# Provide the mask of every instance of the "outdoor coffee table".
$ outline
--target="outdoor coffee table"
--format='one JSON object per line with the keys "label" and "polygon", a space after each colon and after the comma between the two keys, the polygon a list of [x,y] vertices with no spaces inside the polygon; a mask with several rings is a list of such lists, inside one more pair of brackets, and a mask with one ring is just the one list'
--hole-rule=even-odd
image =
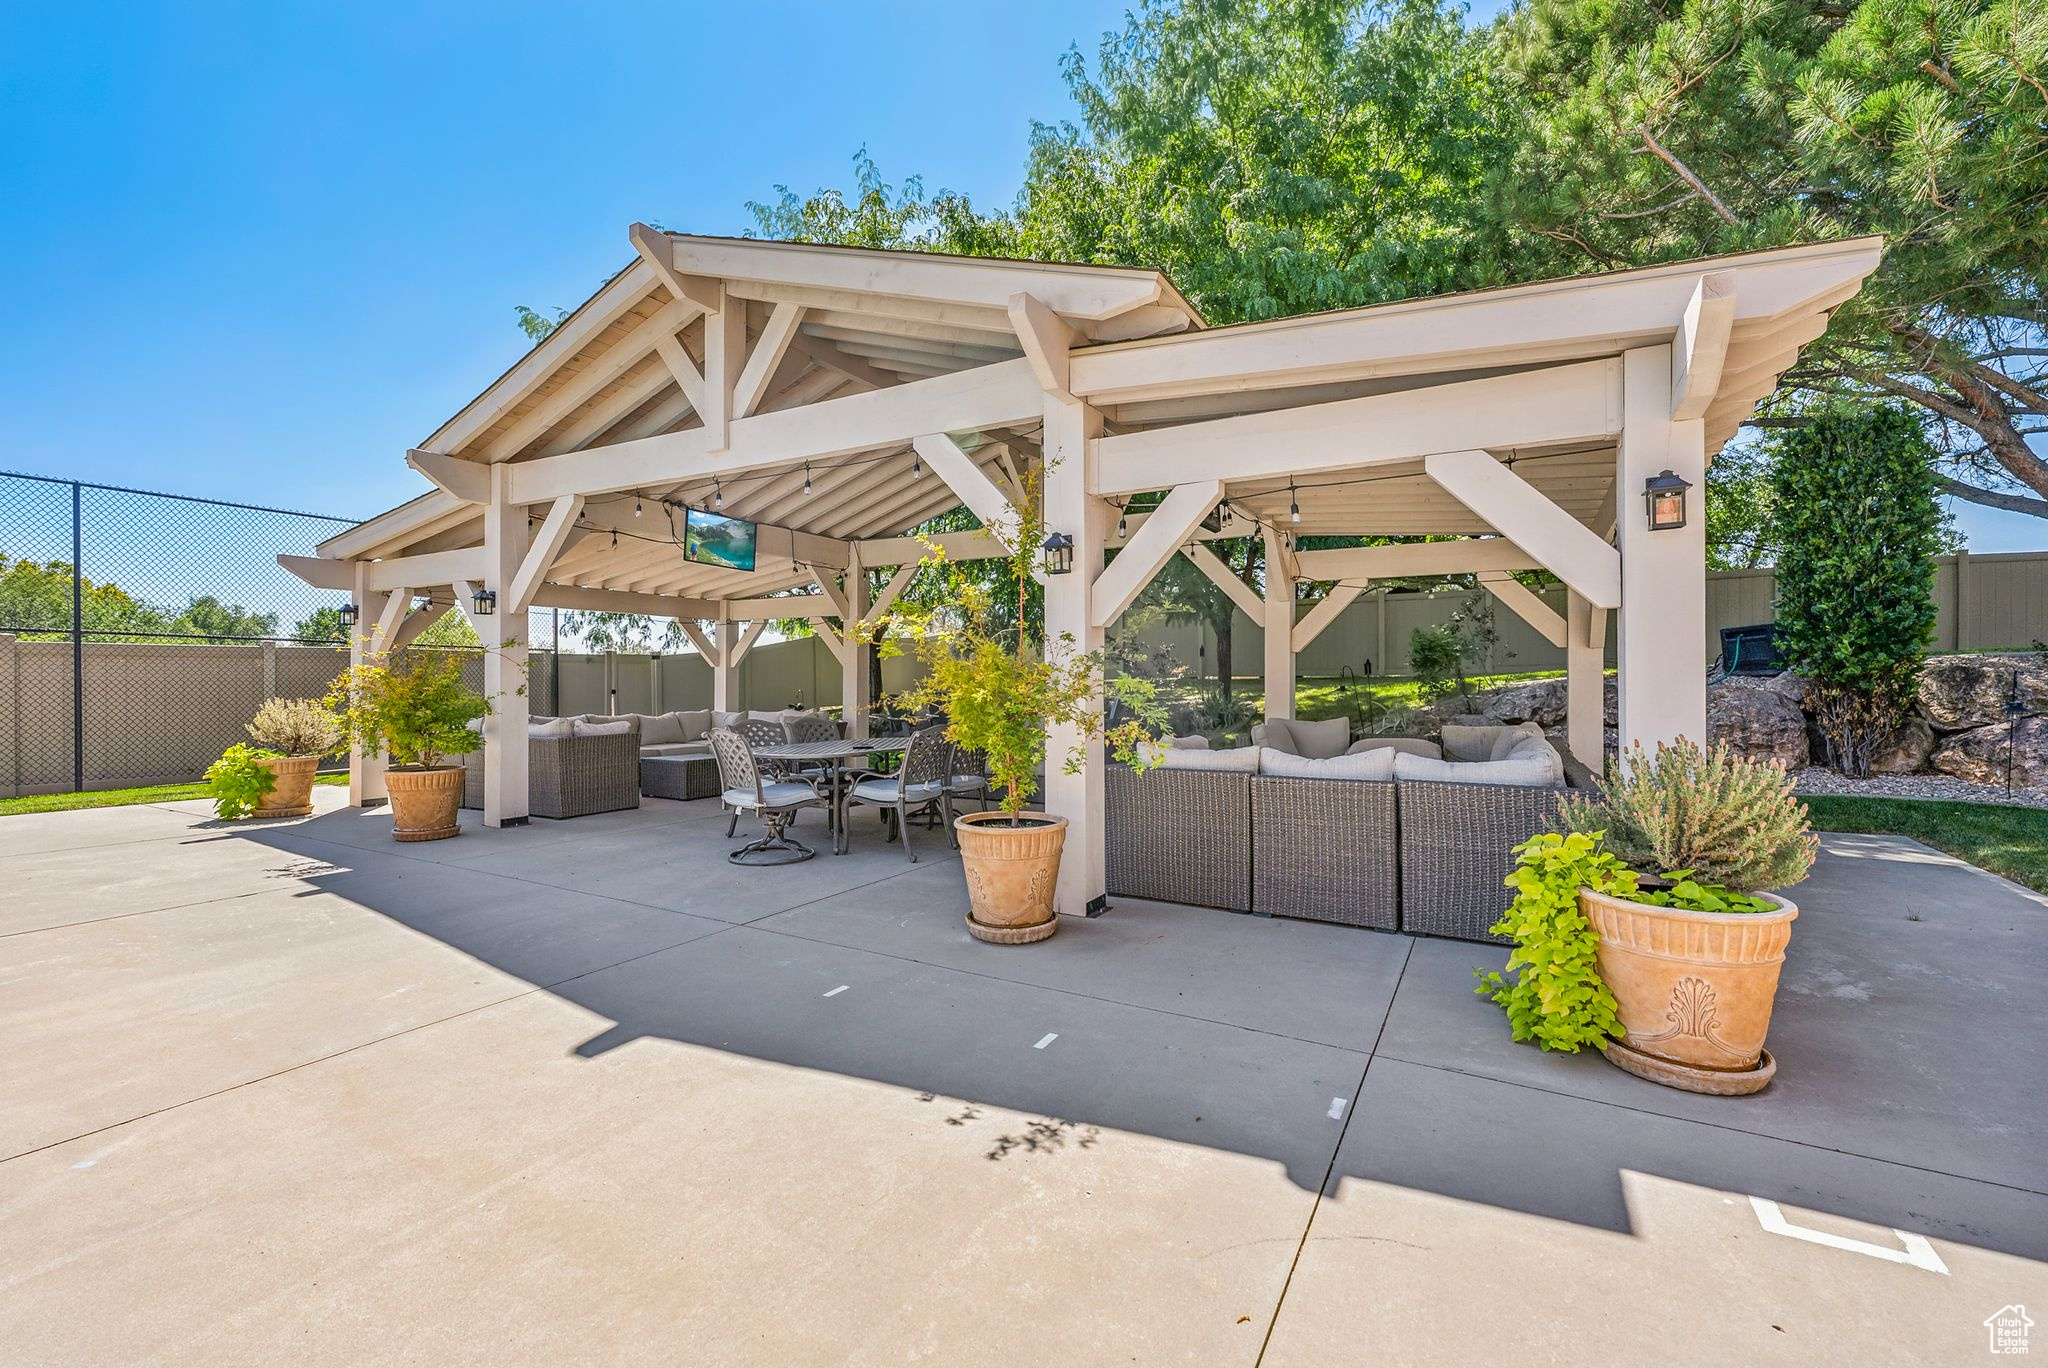
{"label": "outdoor coffee table", "polygon": [[845,767],[848,761],[863,761],[884,756],[899,756],[908,748],[910,737],[877,738],[865,741],[842,740],[793,743],[756,747],[753,752],[757,760],[785,765],[828,766],[833,802],[829,810],[835,830],[844,820]]}
{"label": "outdoor coffee table", "polygon": [[716,758],[708,755],[642,757],[640,761],[640,787],[643,796],[679,800],[694,800],[718,796],[721,790]]}

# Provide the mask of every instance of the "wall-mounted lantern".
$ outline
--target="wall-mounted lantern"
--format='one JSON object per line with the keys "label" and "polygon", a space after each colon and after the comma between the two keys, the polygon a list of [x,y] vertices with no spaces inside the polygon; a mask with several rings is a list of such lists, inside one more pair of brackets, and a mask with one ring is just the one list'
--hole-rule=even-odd
{"label": "wall-mounted lantern", "polygon": [[479,587],[475,592],[472,599],[472,615],[480,617],[493,615],[495,611],[497,596],[494,590]]}
{"label": "wall-mounted lantern", "polygon": [[1649,530],[1671,530],[1685,527],[1687,520],[1687,491],[1693,486],[1668,468],[1646,481],[1644,492]]}
{"label": "wall-mounted lantern", "polygon": [[338,611],[338,617],[343,630],[352,630],[356,625],[359,619],[360,610],[357,604],[353,602],[347,602]]}
{"label": "wall-mounted lantern", "polygon": [[1073,566],[1074,550],[1073,538],[1068,534],[1056,532],[1048,536],[1043,544],[1043,560],[1045,572],[1049,575],[1062,575],[1071,572]]}

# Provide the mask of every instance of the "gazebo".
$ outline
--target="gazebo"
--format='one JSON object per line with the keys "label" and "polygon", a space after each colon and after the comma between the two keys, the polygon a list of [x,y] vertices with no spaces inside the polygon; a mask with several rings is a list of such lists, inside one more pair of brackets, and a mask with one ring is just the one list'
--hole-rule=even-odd
{"label": "gazebo", "polygon": [[[994,527],[1038,466],[1046,527],[1073,540],[1072,571],[1045,577],[1046,629],[1091,649],[1171,556],[1186,555],[1263,626],[1268,715],[1292,716],[1296,655],[1376,578],[1471,573],[1568,654],[1568,747],[1590,766],[1601,763],[1607,615],[1616,614],[1621,744],[1704,737],[1705,549],[1699,500],[1708,462],[1880,261],[1881,240],[1862,238],[1215,328],[1159,272],[684,235],[633,225],[635,260],[406,458],[435,488],[282,564],[314,585],[350,594],[359,611],[351,655],[401,647],[453,603],[476,613],[496,710],[485,727],[485,824],[512,827],[527,819],[526,698],[519,688],[532,606],[673,617],[713,668],[714,708],[737,709],[737,666],[773,618],[812,617],[842,664],[849,730],[866,726],[870,649],[848,627],[887,615],[924,551],[908,530],[960,504]],[[1045,806],[1071,820],[1056,905],[1068,914],[1099,908],[1104,890],[1104,760],[1096,750],[1076,775],[1047,766]],[[670,525],[688,507],[758,523],[753,570],[691,562]],[[1269,570],[1263,599],[1222,566],[1210,542],[1261,536]],[[1462,538],[1336,550],[1296,550],[1295,538],[1333,534]],[[1511,576],[1541,568],[1569,590],[1562,617]],[[940,537],[953,560],[1007,554],[984,530]],[[379,767],[352,756],[350,802],[382,796]],[[1301,579],[1336,584],[1305,616],[1295,606]],[[1142,494],[1165,495],[1151,512],[1119,513]],[[892,571],[871,597],[867,571]]]}

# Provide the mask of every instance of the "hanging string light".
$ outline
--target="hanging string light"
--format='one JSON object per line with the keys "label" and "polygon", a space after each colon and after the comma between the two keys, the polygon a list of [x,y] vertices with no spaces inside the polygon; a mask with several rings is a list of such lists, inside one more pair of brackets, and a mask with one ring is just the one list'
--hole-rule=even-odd
{"label": "hanging string light", "polygon": [[1298,525],[1301,521],[1301,513],[1294,483],[1291,478],[1289,487],[1290,495],[1290,521]]}
{"label": "hanging string light", "polygon": [[615,528],[611,530],[610,543],[612,549],[616,549],[618,544],[618,530]]}
{"label": "hanging string light", "polygon": [[642,517],[643,509],[641,497],[638,491],[636,491],[634,513],[635,518]]}
{"label": "hanging string light", "polygon": [[722,486],[721,482],[714,480],[714,495],[713,504],[715,508],[722,508],[723,503]]}
{"label": "hanging string light", "polygon": [[1117,536],[1119,540],[1126,540],[1128,536],[1127,513],[1127,502],[1119,504],[1119,520],[1117,526]]}
{"label": "hanging string light", "polygon": [[806,496],[812,495],[812,485],[810,467],[806,462],[804,479],[802,489],[802,493]]}
{"label": "hanging string light", "polygon": [[920,479],[923,473],[923,469],[921,461],[921,455],[914,453],[911,471],[911,475],[913,479]]}

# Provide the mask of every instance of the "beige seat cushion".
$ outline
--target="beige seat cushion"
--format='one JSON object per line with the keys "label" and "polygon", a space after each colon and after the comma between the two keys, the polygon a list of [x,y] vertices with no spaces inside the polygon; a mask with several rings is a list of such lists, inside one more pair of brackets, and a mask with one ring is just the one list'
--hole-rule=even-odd
{"label": "beige seat cushion", "polygon": [[1405,753],[1432,759],[1442,759],[1442,751],[1438,743],[1423,738],[1405,737],[1366,737],[1352,744],[1347,750],[1346,755],[1355,755],[1371,750],[1384,749],[1394,753]]}
{"label": "beige seat cushion", "polygon": [[576,721],[573,733],[578,736],[597,736],[626,735],[634,730],[634,719],[630,716],[623,716],[613,719],[594,721],[583,719]]}
{"label": "beige seat cushion", "polygon": [[1503,760],[1470,762],[1435,760],[1408,754],[1396,754],[1394,772],[1395,779],[1533,787],[1559,787],[1564,782],[1562,759],[1548,741],[1539,737],[1523,739]]}
{"label": "beige seat cushion", "polygon": [[1259,771],[1262,776],[1281,778],[1301,778],[1383,782],[1394,778],[1396,753],[1386,747],[1353,754],[1319,759],[1297,756],[1268,746],[1260,751]]}
{"label": "beige seat cushion", "polygon": [[575,719],[562,718],[539,722],[529,722],[528,735],[530,739],[566,739],[574,734]]}
{"label": "beige seat cushion", "polygon": [[1470,725],[1446,724],[1441,731],[1443,758],[1463,762],[1484,762],[1502,759],[1517,741],[1529,736],[1542,736],[1541,729],[1530,722],[1513,725]]}
{"label": "beige seat cushion", "polygon": [[1257,772],[1261,748],[1254,746],[1217,750],[1166,748],[1159,754],[1162,768],[1173,769],[1235,772],[1248,774]]}
{"label": "beige seat cushion", "polygon": [[1343,755],[1349,742],[1349,722],[1344,717],[1319,721],[1273,719],[1254,726],[1252,734],[1252,745],[1273,748],[1310,759],[1328,759]]}

